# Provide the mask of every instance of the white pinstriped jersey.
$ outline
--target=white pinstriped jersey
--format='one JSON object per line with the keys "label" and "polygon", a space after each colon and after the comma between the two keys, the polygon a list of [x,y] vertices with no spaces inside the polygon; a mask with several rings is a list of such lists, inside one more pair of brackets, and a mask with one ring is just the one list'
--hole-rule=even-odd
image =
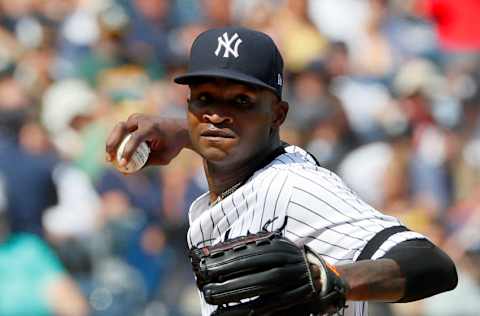
{"label": "white pinstriped jersey", "polygon": [[[299,245],[307,244],[332,264],[342,264],[354,262],[370,239],[383,229],[401,224],[396,218],[382,214],[361,200],[356,194],[346,187],[340,178],[332,172],[317,166],[313,158],[304,150],[295,146],[285,148],[286,153],[275,158],[271,163],[254,173],[248,181],[233,193],[218,203],[211,207],[209,203],[209,192],[205,193],[192,203],[189,213],[190,228],[187,236],[189,247],[211,245],[224,240],[226,234],[230,238],[258,232],[264,228],[270,231],[280,229],[286,223],[283,229],[284,235]],[[416,232],[406,231],[391,235],[373,255],[372,259],[380,258],[392,247],[402,241],[424,237]],[[345,311],[345,316],[363,316],[368,315],[366,302],[347,302],[348,307]],[[202,299],[202,316],[209,316],[216,307],[209,305]]]}

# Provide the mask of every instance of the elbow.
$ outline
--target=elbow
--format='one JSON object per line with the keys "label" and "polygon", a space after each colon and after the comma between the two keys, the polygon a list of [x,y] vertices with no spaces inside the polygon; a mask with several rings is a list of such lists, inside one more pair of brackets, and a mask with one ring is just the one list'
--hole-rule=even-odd
{"label": "elbow", "polygon": [[450,291],[456,288],[458,284],[458,276],[456,267],[453,261],[449,257],[445,255],[445,261],[442,266],[443,266],[442,271],[440,271],[441,278],[443,279],[442,284],[444,284],[443,288],[439,293],[447,291]]}
{"label": "elbow", "polygon": [[405,279],[405,289],[403,298],[397,302],[401,303],[414,301],[422,299],[444,292],[452,290],[457,287],[458,281],[457,269],[452,259],[442,250],[426,240],[405,242],[403,247],[388,253],[387,257],[394,259],[399,265],[401,271]]}
{"label": "elbow", "polygon": [[455,289],[458,283],[458,277],[457,270],[455,264],[451,258],[439,248],[436,247],[432,249],[431,258],[429,259],[430,263],[423,272],[424,277],[428,284],[430,284],[430,293],[424,297],[432,296],[437,294]]}
{"label": "elbow", "polygon": [[406,276],[406,287],[404,297],[399,302],[405,303],[415,301],[426,298],[448,291],[455,289],[458,283],[458,277],[456,268],[454,263],[447,255],[437,248],[438,253],[427,260],[431,263],[423,265],[423,269],[419,269],[414,271],[410,271]]}

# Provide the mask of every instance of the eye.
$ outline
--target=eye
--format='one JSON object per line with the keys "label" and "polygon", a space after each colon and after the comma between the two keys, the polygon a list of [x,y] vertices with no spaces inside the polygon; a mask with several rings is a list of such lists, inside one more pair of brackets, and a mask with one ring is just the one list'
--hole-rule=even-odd
{"label": "eye", "polygon": [[246,107],[251,107],[253,104],[253,102],[249,96],[245,95],[240,95],[236,97],[235,96],[234,102],[237,106]]}
{"label": "eye", "polygon": [[212,103],[212,99],[210,95],[207,93],[203,93],[193,97],[189,100],[189,104],[199,107],[207,105],[211,103]]}
{"label": "eye", "polygon": [[209,101],[209,97],[205,94],[203,94],[198,97],[198,101],[202,102],[206,102],[205,103]]}

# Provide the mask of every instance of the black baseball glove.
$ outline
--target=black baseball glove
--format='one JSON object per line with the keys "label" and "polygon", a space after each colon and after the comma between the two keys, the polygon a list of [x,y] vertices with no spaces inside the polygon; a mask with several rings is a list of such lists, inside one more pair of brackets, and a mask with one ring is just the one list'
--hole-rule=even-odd
{"label": "black baseball glove", "polygon": [[218,309],[211,315],[233,316],[240,315],[319,315],[336,313],[342,310],[345,306],[346,285],[332,266],[328,265],[324,259],[305,246],[299,247],[278,232],[269,232],[263,231],[256,234],[251,234],[211,246],[191,249],[190,255],[198,286],[208,304],[218,305]]}

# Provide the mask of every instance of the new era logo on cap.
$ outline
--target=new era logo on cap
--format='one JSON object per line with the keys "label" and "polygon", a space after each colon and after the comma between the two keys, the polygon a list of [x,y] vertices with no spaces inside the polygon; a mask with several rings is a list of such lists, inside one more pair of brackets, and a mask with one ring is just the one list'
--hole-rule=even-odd
{"label": "new era logo on cap", "polygon": [[225,27],[227,28],[211,29],[200,34],[195,40],[191,48],[188,72],[175,78],[175,82],[181,84],[189,84],[194,80],[203,77],[219,77],[238,81],[263,87],[271,90],[281,98],[283,82],[283,59],[277,47],[271,38],[264,33],[241,27]]}

